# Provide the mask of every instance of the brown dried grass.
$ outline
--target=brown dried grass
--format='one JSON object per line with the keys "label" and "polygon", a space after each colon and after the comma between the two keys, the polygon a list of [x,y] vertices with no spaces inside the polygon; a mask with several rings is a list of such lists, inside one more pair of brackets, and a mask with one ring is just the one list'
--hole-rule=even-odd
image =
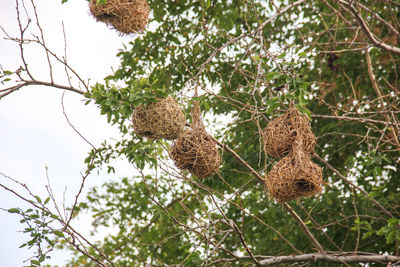
{"label": "brown dried grass", "polygon": [[201,178],[205,178],[217,173],[220,165],[220,157],[216,145],[211,136],[201,129],[188,129],[184,133],[173,145],[170,152],[171,157],[174,161],[176,166],[180,169],[185,169],[194,175]]}
{"label": "brown dried grass", "polygon": [[295,108],[291,108],[286,112],[268,123],[267,127],[263,130],[264,149],[267,154],[276,158],[282,158],[290,152],[294,141],[297,137],[301,137],[304,142],[303,152],[304,151],[309,154],[313,154],[316,141],[315,137],[311,130],[310,122],[307,116],[302,114]]}
{"label": "brown dried grass", "polygon": [[132,117],[132,122],[135,134],[149,138],[174,140],[178,138],[183,132],[186,121],[185,116],[174,98],[170,96],[168,96],[146,106],[140,105],[134,110]]}
{"label": "brown dried grass", "polygon": [[148,22],[148,18],[149,8],[146,0],[107,0],[107,4],[97,4],[97,0],[91,0],[89,5],[91,14],[95,17],[97,21],[100,21],[112,26],[116,30],[123,34],[128,34],[140,32],[144,30]]}
{"label": "brown dried grass", "polygon": [[267,190],[271,196],[281,203],[302,197],[309,197],[317,194],[321,192],[323,183],[322,176],[322,168],[312,162],[309,155],[303,151],[301,141],[300,144],[295,144],[292,151],[285,157],[273,166],[266,178],[266,186]]}
{"label": "brown dried grass", "polygon": [[170,151],[170,155],[179,169],[185,169],[194,175],[201,178],[205,178],[217,173],[220,165],[220,156],[214,140],[205,130],[201,120],[200,104],[196,101],[192,109],[192,118],[193,120],[191,129],[185,131],[184,134],[177,139],[172,146]]}

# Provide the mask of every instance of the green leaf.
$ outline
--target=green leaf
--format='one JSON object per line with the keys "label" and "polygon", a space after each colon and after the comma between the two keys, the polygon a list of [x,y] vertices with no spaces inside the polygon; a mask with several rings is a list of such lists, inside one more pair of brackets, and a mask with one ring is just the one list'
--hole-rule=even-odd
{"label": "green leaf", "polygon": [[36,266],[40,266],[40,262],[37,260],[30,260],[31,265]]}
{"label": "green leaf", "polygon": [[389,228],[386,226],[383,227],[377,231],[377,235],[383,235],[389,232]]}
{"label": "green leaf", "polygon": [[21,211],[17,208],[12,208],[7,211],[10,213],[18,213]]}
{"label": "green leaf", "polygon": [[390,244],[394,242],[396,235],[395,237],[396,232],[395,231],[391,231],[386,237],[386,240],[387,244]]}
{"label": "green leaf", "polygon": [[307,57],[307,53],[305,52],[301,52],[297,54],[299,55],[297,56],[302,57]]}
{"label": "green leaf", "polygon": [[30,216],[31,219],[36,219],[40,217],[40,216],[36,214],[33,214],[31,215]]}
{"label": "green leaf", "polygon": [[60,231],[57,230],[53,231],[54,234],[59,237],[64,238],[65,237],[63,233]]}
{"label": "green leaf", "polygon": [[266,80],[270,81],[272,80],[279,79],[281,75],[281,73],[279,72],[269,72],[266,76]]}
{"label": "green leaf", "polygon": [[39,262],[44,262],[46,258],[46,256],[45,255],[41,255],[39,258]]}
{"label": "green leaf", "polygon": [[47,197],[45,201],[44,200],[44,204],[47,204],[49,202],[50,198],[51,197]]}
{"label": "green leaf", "polygon": [[392,227],[396,225],[399,223],[397,218],[390,218],[388,221],[388,225],[390,228],[394,228]]}
{"label": "green leaf", "polygon": [[58,220],[59,218],[57,215],[53,214],[49,215],[54,219]]}
{"label": "green leaf", "polygon": [[35,198],[41,205],[42,201],[41,198],[39,196],[35,196]]}

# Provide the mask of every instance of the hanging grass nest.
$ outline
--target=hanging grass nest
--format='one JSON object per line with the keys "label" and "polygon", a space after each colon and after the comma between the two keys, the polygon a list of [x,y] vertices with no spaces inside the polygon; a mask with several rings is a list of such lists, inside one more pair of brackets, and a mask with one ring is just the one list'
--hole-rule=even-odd
{"label": "hanging grass nest", "polygon": [[291,108],[286,112],[268,123],[267,127],[263,131],[264,148],[265,152],[271,156],[278,158],[281,158],[288,154],[292,146],[295,139],[300,136],[302,139],[304,144],[303,151],[309,154],[313,154],[316,141],[315,137],[311,130],[310,122],[307,116],[302,114],[295,108]]}
{"label": "hanging grass nest", "polygon": [[128,34],[140,32],[144,30],[148,22],[148,18],[149,8],[146,0],[106,0],[106,4],[98,4],[98,0],[90,0],[90,10],[91,14],[95,17],[97,21],[100,21],[110,25],[118,31],[123,34]]}
{"label": "hanging grass nest", "polygon": [[266,187],[270,195],[271,196],[281,203],[302,197],[309,197],[317,194],[321,192],[322,188],[321,186],[323,182],[322,177],[322,168],[312,162],[308,154],[303,151],[302,144],[298,145],[295,145],[289,155],[283,158],[276,164],[272,168],[266,178]]}
{"label": "hanging grass nest", "polygon": [[171,148],[170,153],[171,157],[174,161],[176,166],[180,169],[185,169],[194,175],[201,178],[205,178],[217,173],[220,165],[220,156],[214,140],[205,130],[201,120],[201,115],[199,103],[195,102],[192,112],[193,123],[192,124],[191,129],[185,131],[183,135],[177,139]]}
{"label": "hanging grass nest", "polygon": [[140,105],[134,110],[132,117],[132,121],[135,134],[145,137],[157,139],[164,139],[173,140],[178,138],[183,132],[186,121],[185,116],[174,98],[170,96],[168,96],[146,106]]}

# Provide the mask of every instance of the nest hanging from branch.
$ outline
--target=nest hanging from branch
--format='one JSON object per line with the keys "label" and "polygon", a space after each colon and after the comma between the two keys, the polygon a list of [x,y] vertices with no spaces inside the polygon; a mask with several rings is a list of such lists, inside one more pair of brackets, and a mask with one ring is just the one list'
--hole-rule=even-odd
{"label": "nest hanging from branch", "polygon": [[309,154],[313,154],[316,141],[315,137],[311,130],[310,122],[307,116],[302,114],[296,108],[291,108],[286,112],[268,123],[267,127],[263,131],[264,148],[265,152],[271,156],[278,158],[282,158],[290,152],[294,141],[297,137],[301,137],[304,145],[303,151]]}
{"label": "nest hanging from branch", "polygon": [[321,192],[322,188],[321,186],[323,182],[322,177],[322,168],[312,162],[308,154],[303,151],[302,147],[303,145],[301,141],[297,141],[289,155],[283,158],[276,164],[272,168],[266,178],[266,187],[270,195],[271,196],[281,203],[302,197],[307,197],[315,195]]}
{"label": "nest hanging from branch", "polygon": [[140,105],[134,110],[132,117],[132,122],[135,134],[145,137],[157,139],[164,139],[173,140],[178,138],[183,132],[186,121],[186,118],[175,99],[170,96],[168,96],[146,106]]}
{"label": "nest hanging from branch", "polygon": [[192,110],[192,116],[193,120],[191,129],[185,131],[184,134],[177,139],[172,146],[170,152],[171,157],[174,161],[176,166],[180,169],[185,169],[194,175],[201,178],[205,178],[217,173],[220,165],[220,156],[214,140],[205,130],[201,120],[201,113],[199,103],[196,101]]}
{"label": "nest hanging from branch", "polygon": [[146,0],[107,0],[106,4],[97,4],[97,0],[90,0],[90,10],[91,14],[95,17],[97,21],[100,21],[110,25],[118,31],[123,34],[127,34],[140,32],[144,30],[148,22],[148,18],[149,8]]}

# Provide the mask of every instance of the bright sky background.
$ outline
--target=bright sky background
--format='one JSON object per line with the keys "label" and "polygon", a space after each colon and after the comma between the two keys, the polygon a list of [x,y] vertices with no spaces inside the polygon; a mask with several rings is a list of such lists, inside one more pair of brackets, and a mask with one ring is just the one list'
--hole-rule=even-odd
{"label": "bright sky background", "polygon": [[[28,185],[32,192],[43,199],[47,198],[45,186],[47,184],[45,166],[49,168],[50,181],[58,201],[62,204],[63,194],[66,187],[66,206],[70,206],[78,190],[81,180],[80,172],[85,170],[84,160],[90,148],[69,126],[62,113],[61,100],[62,91],[54,88],[45,88],[31,85],[0,100],[0,172]],[[62,57],[64,46],[62,30],[62,21],[64,22],[67,38],[68,61],[85,80],[89,78],[93,84],[112,72],[111,67],[117,68],[120,60],[115,56],[120,48],[135,37],[122,37],[115,31],[108,28],[104,24],[96,22],[89,14],[88,6],[86,0],[72,0],[62,5],[60,0],[36,0],[40,21],[43,28],[47,45]],[[65,108],[71,122],[92,144],[99,145],[104,139],[119,135],[118,131],[107,123],[105,118],[94,105],[85,106],[82,96],[68,92],[65,96]],[[23,262],[33,255],[33,251],[18,248],[29,236],[19,232],[25,227],[19,223],[20,217],[0,210],[0,252],[1,258],[0,267],[23,266]],[[15,71],[21,64],[18,47],[15,43],[3,39],[4,35],[1,32],[0,47],[0,63],[5,70]],[[1,0],[0,17],[0,25],[13,37],[18,33],[15,4],[14,0]],[[27,51],[29,65],[38,79],[49,81],[47,61],[42,49],[32,48]],[[28,207],[10,193],[0,188],[0,208],[7,209],[17,207]],[[86,190],[94,185],[99,185],[112,178],[105,174],[93,174],[87,179]],[[134,168],[125,162],[118,163],[116,178],[134,174]],[[60,252],[51,253],[52,259],[47,263],[63,265],[68,254]],[[81,220],[72,224],[88,234],[89,220]],[[65,84],[65,73],[59,67],[55,72],[55,79],[57,83]],[[0,183],[7,185],[27,196],[23,190],[0,175]],[[30,0],[26,0],[26,5],[30,7]],[[0,89],[5,88],[0,83]]]}

